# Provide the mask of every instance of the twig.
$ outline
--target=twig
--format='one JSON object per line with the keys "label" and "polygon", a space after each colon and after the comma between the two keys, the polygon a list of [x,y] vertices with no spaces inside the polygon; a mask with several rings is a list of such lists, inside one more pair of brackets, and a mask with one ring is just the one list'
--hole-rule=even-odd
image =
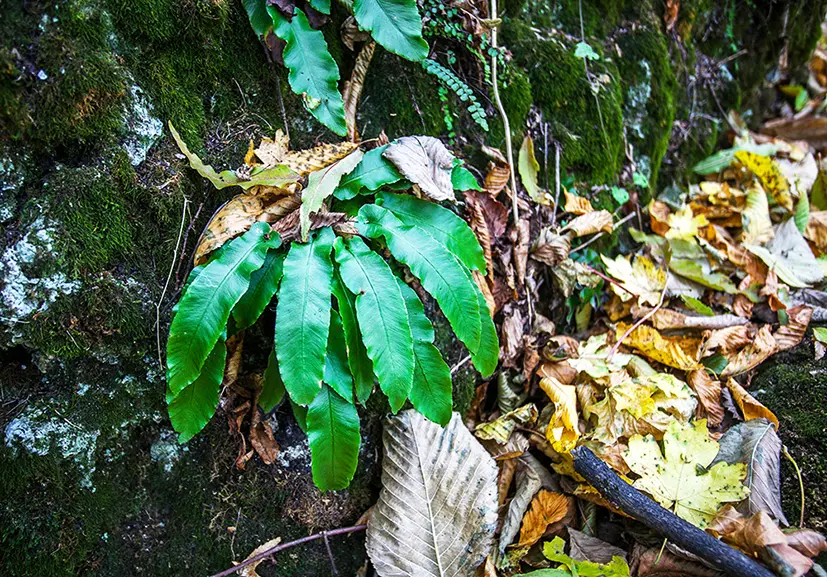
{"label": "twig", "polygon": [[331,568],[331,572],[334,577],[338,577],[339,573],[337,569],[335,564],[335,560],[333,554],[328,538],[328,532],[323,530],[322,535],[323,541],[325,546]]}
{"label": "twig", "polygon": [[658,304],[632,325],[613,346],[606,359],[610,362],[625,339],[629,337],[633,331],[649,319],[663,306],[668,286],[668,276],[667,279],[662,290]]}
{"label": "twig", "polygon": [[552,215],[551,226],[554,227],[556,223],[556,216],[559,206],[559,201],[561,189],[560,168],[560,144],[555,141],[555,188],[554,207]]}
{"label": "twig", "polygon": [[157,350],[160,370],[163,371],[164,369],[161,346],[160,327],[160,309],[173,274],[178,252],[183,234],[185,218],[189,200],[185,195],[182,209],[182,213],[178,236],[169,269],[167,278],[160,296],[156,304],[156,336]]}
{"label": "twig", "polygon": [[788,451],[786,447],[782,445],[782,453],[792,464],[796,472],[798,478],[800,490],[800,514],[799,527],[804,528],[805,493],[804,490],[803,477],[800,469],[796,461]]}
{"label": "twig", "polygon": [[[492,52],[491,77],[494,100],[502,119],[505,136],[507,158],[510,169],[510,177],[512,192],[512,212],[513,220],[516,226],[519,220],[519,213],[515,173],[516,168],[513,162],[513,158],[510,125],[508,117],[501,100],[498,87],[497,70],[497,33],[498,29],[495,25],[491,30],[491,43]],[[497,0],[491,0],[490,17],[492,21],[497,19]]]}
{"label": "twig", "polygon": [[471,356],[469,355],[464,358],[458,362],[455,366],[451,368],[450,373],[452,375],[454,374],[463,366],[469,361],[471,360]]}
{"label": "twig", "polygon": [[243,561],[233,567],[210,576],[211,577],[226,577],[235,573],[252,564],[265,559],[285,549],[291,548],[295,546],[319,539],[327,539],[327,537],[356,532],[366,530],[367,524],[341,528],[323,532],[312,535],[286,543],[277,545],[266,550],[257,555]]}
{"label": "twig", "polygon": [[575,470],[611,504],[666,538],[681,548],[696,555],[713,566],[734,577],[774,577],[774,573],[739,551],[731,547],[660,506],[657,502],[647,497],[624,481],[586,447],[580,446],[571,451]]}

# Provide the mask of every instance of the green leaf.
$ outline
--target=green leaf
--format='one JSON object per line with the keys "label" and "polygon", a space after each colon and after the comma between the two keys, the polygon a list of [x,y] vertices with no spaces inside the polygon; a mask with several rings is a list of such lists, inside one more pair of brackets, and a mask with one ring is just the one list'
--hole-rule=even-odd
{"label": "green leaf", "polygon": [[649,188],[649,181],[646,175],[639,172],[633,172],[633,184],[639,187],[645,188]]}
{"label": "green leaf", "polygon": [[226,250],[222,251],[218,258],[209,263],[192,282],[177,305],[177,311],[172,321],[167,346],[167,380],[172,394],[176,395],[197,378],[205,361],[224,330],[232,310],[249,286],[251,273],[262,266],[266,251],[280,243],[278,235],[267,236],[271,227],[265,223],[255,223],[248,232],[230,242]]}
{"label": "green leaf", "polygon": [[810,206],[808,196],[806,192],[802,192],[795,206],[794,218],[796,226],[802,234],[806,231],[810,216]]}
{"label": "green leaf", "polygon": [[330,14],[331,5],[330,0],[309,0],[309,3],[312,8],[326,15]]}
{"label": "green leaf", "polygon": [[331,228],[323,228],[312,236],[308,244],[293,243],[284,263],[284,275],[279,289],[275,330],[276,350],[280,373],[286,389],[293,401],[302,405],[310,404],[319,391],[323,377],[330,319],[331,297],[331,287],[333,268],[330,256],[331,248],[335,236]]}
{"label": "green leaf", "polygon": [[272,186],[282,188],[298,180],[298,176],[285,165],[278,165],[274,167],[265,169],[260,167],[254,168],[249,178],[240,179],[234,171],[226,170],[219,173],[210,165],[205,164],[198,156],[190,151],[170,121],[168,125],[172,135],[182,153],[187,157],[191,168],[197,171],[202,177],[206,178],[218,189],[234,186],[238,186],[245,190],[258,185]]}
{"label": "green leaf", "polygon": [[467,267],[472,270],[478,270],[485,273],[486,263],[483,251],[474,233],[464,220],[449,210],[435,203],[418,199],[411,195],[381,193],[376,195],[376,204],[389,210],[406,225],[411,226],[430,236],[445,247]]}
{"label": "green leaf", "polygon": [[391,52],[412,61],[420,61],[428,56],[429,48],[427,43],[422,37],[422,24],[415,0],[354,0],[353,7],[353,13],[361,29],[365,30],[370,32],[375,41]]}
{"label": "green leaf", "polygon": [[223,338],[215,344],[206,360],[200,374],[195,380],[176,395],[169,390],[167,392],[168,409],[170,420],[175,431],[179,433],[179,443],[185,443],[203,429],[212,417],[218,405],[220,388],[223,378],[227,351]]}
{"label": "green leaf", "polygon": [[252,325],[259,317],[276,293],[283,269],[284,253],[271,249],[266,254],[263,266],[251,274],[249,287],[233,309],[232,315],[236,323],[236,330],[240,331]]}
{"label": "green leaf", "polygon": [[389,145],[383,145],[364,154],[360,162],[353,171],[342,178],[333,194],[340,200],[348,200],[361,193],[363,189],[372,192],[386,185],[398,182],[403,178],[395,166],[382,155]]}
{"label": "green leaf", "polygon": [[717,375],[720,375],[729,363],[728,359],[721,354],[716,354],[709,357],[703,358],[701,361],[705,367]]}
{"label": "green leaf", "polygon": [[370,238],[384,238],[392,255],[397,260],[407,265],[429,293],[435,298],[457,336],[470,351],[476,351],[480,343],[480,309],[474,290],[474,283],[469,281],[460,262],[449,252],[445,246],[420,230],[404,223],[390,211],[378,205],[365,205],[359,210],[356,226],[360,233]]}
{"label": "green leaf", "polygon": [[341,237],[336,239],[335,246],[336,259],[343,283],[348,290],[356,295],[355,304],[356,314],[368,356],[373,361],[373,368],[381,388],[387,396],[392,410],[396,412],[402,407],[411,389],[414,368],[413,339],[404,301],[394,276],[386,262],[377,254],[369,249],[359,237],[351,238],[346,245]]}
{"label": "green leaf", "polygon": [[272,19],[269,14],[266,7],[266,0],[243,0],[243,4],[247,13],[251,25],[257,36],[261,37],[265,36],[273,24]]}
{"label": "green leaf", "polygon": [[735,153],[743,150],[764,156],[770,156],[775,154],[778,150],[778,146],[770,143],[763,144],[747,143],[743,143],[732,148],[721,150],[701,161],[692,168],[694,172],[701,175],[705,175],[717,173],[730,166],[735,157]]}
{"label": "green leaf", "polygon": [[813,330],[813,334],[816,341],[823,343],[827,343],[827,328],[821,327],[814,327]]}
{"label": "green leaf", "polygon": [[308,177],[307,187],[302,192],[300,211],[300,226],[302,242],[306,242],[311,224],[310,216],[321,208],[325,200],[331,195],[343,176],[353,170],[362,158],[363,154],[360,149],[356,150],[327,168],[311,173]]}
{"label": "green leaf", "polygon": [[297,404],[288,397],[292,410],[294,418],[300,429],[306,434],[308,430],[307,423],[307,418],[308,408]]}
{"label": "green leaf", "polygon": [[543,546],[544,556],[551,561],[559,564],[572,574],[581,577],[629,577],[630,573],[629,566],[623,558],[618,556],[613,556],[611,561],[606,564],[600,564],[585,560],[577,560],[565,554],[565,542],[561,537],[556,537],[550,542],[545,542]]}
{"label": "green leaf", "polygon": [[451,179],[454,190],[463,191],[471,190],[480,191],[482,190],[475,177],[468,169],[460,165],[455,165],[452,171]]}
{"label": "green leaf", "polygon": [[622,205],[626,203],[630,198],[628,191],[624,188],[612,186],[611,191],[612,196],[618,205]]}
{"label": "green leaf", "polygon": [[329,52],[322,32],[311,28],[303,11],[297,7],[290,22],[274,7],[268,5],[268,11],[273,19],[275,35],[287,43],[283,52],[284,65],[289,69],[288,80],[292,90],[299,95],[305,95],[305,103],[311,100],[312,104],[307,106],[312,115],[336,134],[344,137],[347,133],[342,96],[338,90],[339,71],[335,62]]}
{"label": "green leaf", "polygon": [[353,401],[353,382],[348,363],[346,346],[341,317],[335,309],[330,309],[331,318],[323,381],[330,386],[342,397],[352,404]]}
{"label": "green leaf", "polygon": [[705,316],[714,316],[714,311],[709,307],[698,299],[681,293],[680,297],[686,306],[692,310]]}
{"label": "green leaf", "polygon": [[274,348],[272,348],[268,358],[268,364],[263,375],[262,386],[262,390],[258,402],[263,411],[267,413],[273,409],[283,398],[285,391],[284,384],[281,378],[278,368],[278,363]]}
{"label": "green leaf", "polygon": [[396,279],[405,301],[414,340],[414,356],[415,364],[413,382],[409,397],[415,409],[428,419],[444,427],[450,420],[452,412],[452,381],[450,369],[443,359],[438,349],[433,345],[434,331],[430,321],[425,315],[423,305],[414,291],[400,279]]}
{"label": "green leaf", "polygon": [[344,287],[337,270],[334,275],[333,293],[337,300],[339,312],[341,318],[347,350],[347,360],[354,382],[357,399],[364,405],[372,392],[374,385],[374,376],[372,363],[368,355],[363,342],[356,315],[355,301],[356,297]]}
{"label": "green leaf", "polygon": [[359,417],[355,406],[341,397],[330,387],[325,385],[308,408],[306,418],[308,440],[311,451],[313,480],[317,487],[323,491],[343,489],[347,487],[355,474],[361,442]]}
{"label": "green leaf", "polygon": [[687,259],[677,259],[673,258],[669,264],[669,269],[673,272],[683,277],[696,282],[714,290],[722,291],[730,294],[734,294],[738,292],[737,288],[731,281],[728,276],[722,273],[713,273],[705,271],[703,267],[696,261]]}
{"label": "green leaf", "polygon": [[810,204],[818,210],[827,210],[827,171],[820,170],[814,183],[811,190]]}
{"label": "green leaf", "polygon": [[472,362],[482,376],[486,378],[491,376],[494,372],[498,364],[499,356],[499,345],[497,331],[490,313],[487,302],[468,271],[466,270],[469,279],[476,293],[480,312],[481,329],[480,342],[478,349],[470,352]]}
{"label": "green leaf", "polygon": [[540,166],[536,159],[534,149],[533,141],[529,135],[526,135],[521,146],[518,157],[518,170],[522,184],[531,198],[537,202],[542,198],[540,188],[538,184],[538,174]]}
{"label": "green leaf", "polygon": [[588,43],[581,41],[576,46],[574,55],[578,58],[582,58],[592,60],[600,60],[600,57],[595,51]]}

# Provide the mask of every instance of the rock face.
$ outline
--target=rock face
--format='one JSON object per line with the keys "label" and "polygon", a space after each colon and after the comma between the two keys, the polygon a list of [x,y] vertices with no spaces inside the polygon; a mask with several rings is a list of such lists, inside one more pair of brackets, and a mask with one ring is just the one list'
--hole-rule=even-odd
{"label": "rock face", "polygon": [[[3,436],[0,451],[0,572],[4,575],[205,575],[221,569],[275,535],[286,540],[355,521],[375,496],[378,424],[368,417],[361,466],[349,491],[322,496],[311,486],[306,443],[287,413],[275,414],[276,436],[283,450],[272,468],[252,460],[244,472],[233,467],[238,447],[220,413],[201,436],[179,447],[165,417],[164,381],[156,344],[156,329],[164,341],[171,307],[186,273],[197,236],[212,212],[232,194],[213,190],[186,167],[164,127],[171,120],[191,147],[218,167],[237,166],[251,138],[269,135],[287,119],[294,149],[336,138],[319,127],[287,87],[285,71],[269,65],[237,0],[67,0],[59,2],[11,2],[0,21],[0,427]],[[629,154],[654,190],[685,179],[687,165],[711,152],[719,133],[717,98],[723,107],[748,105],[789,37],[789,62],[801,63],[816,39],[825,1],[754,2],[735,13],[713,2],[683,0],[674,31],[665,31],[661,1],[582,0],[584,37],[599,57],[585,66],[573,53],[582,36],[578,1],[509,1],[502,33],[515,58],[501,73],[502,96],[516,137],[542,112],[552,138],[563,144],[562,167],[573,178],[594,185],[614,183]],[[378,50],[365,84],[358,124],[364,136],[453,133],[454,143],[474,160],[481,135],[456,97],[439,93],[434,80],[419,67]],[[326,575],[328,560],[321,546],[312,545],[280,556],[275,575]],[[341,574],[353,574],[365,557],[357,535],[332,542]],[[467,366],[456,373],[455,396],[459,409],[469,404],[476,376]],[[443,325],[437,339],[452,365],[466,356]],[[333,32],[327,40],[346,77],[354,60]],[[450,23],[435,19],[426,28],[436,42],[452,42]],[[492,113],[488,144],[502,145],[503,127]],[[183,257],[172,258],[184,214]],[[753,50],[748,58],[721,61],[742,48]],[[271,340],[271,324],[261,329],[260,343]],[[334,5],[334,31],[345,15]],[[251,344],[253,362],[266,351]],[[368,415],[382,415],[383,406],[370,406]],[[168,274],[171,288],[160,300]]]}

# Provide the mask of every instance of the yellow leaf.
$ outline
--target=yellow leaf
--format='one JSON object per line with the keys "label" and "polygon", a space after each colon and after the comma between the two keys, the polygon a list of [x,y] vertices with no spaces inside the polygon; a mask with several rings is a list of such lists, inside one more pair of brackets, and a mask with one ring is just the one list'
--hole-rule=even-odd
{"label": "yellow leaf", "polygon": [[[695,338],[687,337],[664,337],[655,329],[646,325],[640,325],[634,329],[624,342],[625,345],[636,349],[649,358],[665,365],[687,371],[701,367],[699,362],[701,341]],[[618,323],[616,330],[616,338],[620,339],[632,325],[625,323]]]}
{"label": "yellow leaf", "polygon": [[670,424],[663,438],[663,451],[653,437],[636,435],[629,439],[629,447],[625,459],[631,470],[641,477],[632,485],[649,494],[664,507],[671,510],[680,517],[702,528],[706,527],[724,503],[742,501],[750,491],[741,483],[746,475],[746,465],[740,463],[732,465],[720,462],[700,474],[698,469],[708,467],[718,453],[718,443],[710,439],[705,419],[691,424],[675,422]]}
{"label": "yellow leaf", "polygon": [[533,545],[544,535],[549,525],[559,522],[566,518],[573,509],[573,499],[562,494],[543,489],[534,496],[529,509],[524,515],[517,547],[525,547]]}
{"label": "yellow leaf", "polygon": [[540,386],[555,405],[555,410],[546,430],[546,438],[552,443],[552,447],[559,453],[568,453],[574,448],[579,437],[576,388],[574,385],[565,385],[553,377],[545,377],[540,380]]}
{"label": "yellow leaf", "polygon": [[264,166],[271,167],[281,164],[282,160],[288,151],[289,140],[282,130],[278,129],[275,134],[273,139],[267,138],[263,138],[260,143],[258,148],[255,149],[255,154]]}
{"label": "yellow leaf", "polygon": [[759,184],[749,189],[746,199],[746,206],[742,213],[741,217],[743,230],[741,237],[741,242],[745,244],[762,245],[770,241],[774,236],[772,225],[769,212],[769,207],[766,194]]}
{"label": "yellow leaf", "polygon": [[607,333],[599,335],[593,335],[586,341],[579,344],[577,358],[569,358],[567,363],[577,371],[585,373],[594,379],[600,379],[622,370],[631,359],[631,355],[621,354],[615,354],[609,362],[608,357],[611,348],[607,343]]}
{"label": "yellow leaf", "polygon": [[786,178],[777,166],[772,158],[753,153],[745,150],[740,150],[735,153],[735,158],[759,179],[763,186],[775,200],[777,204],[785,208],[789,211],[793,211],[793,200],[789,189],[789,185]]}
{"label": "yellow leaf", "polygon": [[229,240],[247,231],[258,219],[265,209],[265,199],[261,196],[248,193],[242,193],[234,197],[219,208],[213,215],[199,239],[194,257],[194,262],[196,266],[203,264],[211,253]]}
{"label": "yellow leaf", "polygon": [[548,194],[541,190],[538,184],[538,174],[540,166],[535,157],[533,139],[528,135],[526,135],[519,152],[518,159],[518,171],[523,185],[530,197],[536,202],[540,204],[547,205],[552,204]]}
{"label": "yellow leaf", "polygon": [[595,211],[577,217],[567,224],[560,232],[571,231],[575,237],[579,237],[599,232],[604,232],[611,233],[613,229],[613,221],[611,213],[605,210]]}
{"label": "yellow leaf", "polygon": [[483,440],[493,440],[501,444],[506,444],[518,424],[528,425],[532,424],[536,421],[538,414],[534,404],[527,404],[508,413],[491,422],[482,423],[477,426],[474,432],[475,436]]}
{"label": "yellow leaf", "polygon": [[668,239],[693,240],[698,233],[700,229],[708,225],[709,223],[705,215],[701,215],[695,216],[690,206],[686,206],[676,213],[670,214],[667,221],[670,228],[664,236]]}
{"label": "yellow leaf", "polygon": [[576,215],[581,215],[593,212],[594,210],[590,202],[587,198],[582,197],[572,194],[567,191],[564,191],[565,201],[564,211]]}
{"label": "yellow leaf", "polygon": [[637,295],[639,304],[657,305],[667,280],[667,272],[661,268],[657,268],[649,258],[642,256],[636,257],[633,265],[628,256],[619,255],[613,260],[601,254],[608,274],[620,282],[627,290],[612,284],[611,289],[624,303]]}
{"label": "yellow leaf", "polygon": [[774,413],[768,409],[756,399],[734,379],[731,378],[727,380],[726,385],[743,415],[745,420],[751,420],[759,418],[764,418],[772,422],[778,430],[779,424],[778,419]]}
{"label": "yellow leaf", "polygon": [[358,147],[358,143],[346,142],[325,144],[306,150],[287,152],[283,158],[281,163],[287,166],[293,171],[302,176],[321,170],[347,156]]}

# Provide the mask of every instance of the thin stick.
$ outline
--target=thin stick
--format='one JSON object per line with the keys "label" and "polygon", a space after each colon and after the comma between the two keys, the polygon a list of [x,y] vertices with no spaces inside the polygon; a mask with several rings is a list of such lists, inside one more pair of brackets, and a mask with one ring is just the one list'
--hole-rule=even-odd
{"label": "thin stick", "polygon": [[471,356],[469,355],[464,358],[458,362],[455,366],[451,368],[450,373],[452,375],[454,374],[463,366],[469,361],[471,360]]}
{"label": "thin stick", "polygon": [[338,535],[351,533],[366,530],[367,524],[341,528],[323,532],[312,535],[286,543],[277,545],[266,550],[261,553],[243,561],[233,567],[220,572],[209,577],[226,577],[235,573],[252,564],[265,559],[283,550],[312,541]]}
{"label": "thin stick", "polygon": [[[497,70],[497,34],[498,30],[495,25],[491,31],[491,47],[493,50],[491,69],[491,75],[494,100],[502,119],[505,135],[507,160],[509,164],[512,195],[512,214],[515,227],[519,217],[519,213],[515,173],[515,167],[513,161],[512,144],[509,119],[502,103],[498,89]],[[497,19],[497,0],[491,0],[490,17],[492,21]]]}
{"label": "thin stick", "polygon": [[178,236],[167,277],[166,281],[159,299],[156,304],[156,336],[157,350],[160,370],[163,371],[164,369],[161,346],[160,327],[160,309],[166,294],[175,267],[177,256],[184,230],[184,225],[189,199],[184,195],[184,203],[182,209],[182,213]]}
{"label": "thin stick", "polygon": [[798,478],[800,490],[800,514],[799,527],[804,528],[805,493],[804,490],[803,477],[800,469],[797,463],[788,451],[786,447],[782,445],[782,453],[791,463],[795,469]]}
{"label": "thin stick", "polygon": [[551,226],[554,227],[556,223],[556,216],[559,205],[559,201],[561,189],[560,170],[560,144],[555,141],[555,188],[554,209],[552,216]]}
{"label": "thin stick", "polygon": [[331,572],[334,577],[338,577],[339,573],[337,569],[335,564],[335,560],[333,554],[328,538],[328,532],[323,530],[322,535],[323,541],[325,546],[331,568]]}

